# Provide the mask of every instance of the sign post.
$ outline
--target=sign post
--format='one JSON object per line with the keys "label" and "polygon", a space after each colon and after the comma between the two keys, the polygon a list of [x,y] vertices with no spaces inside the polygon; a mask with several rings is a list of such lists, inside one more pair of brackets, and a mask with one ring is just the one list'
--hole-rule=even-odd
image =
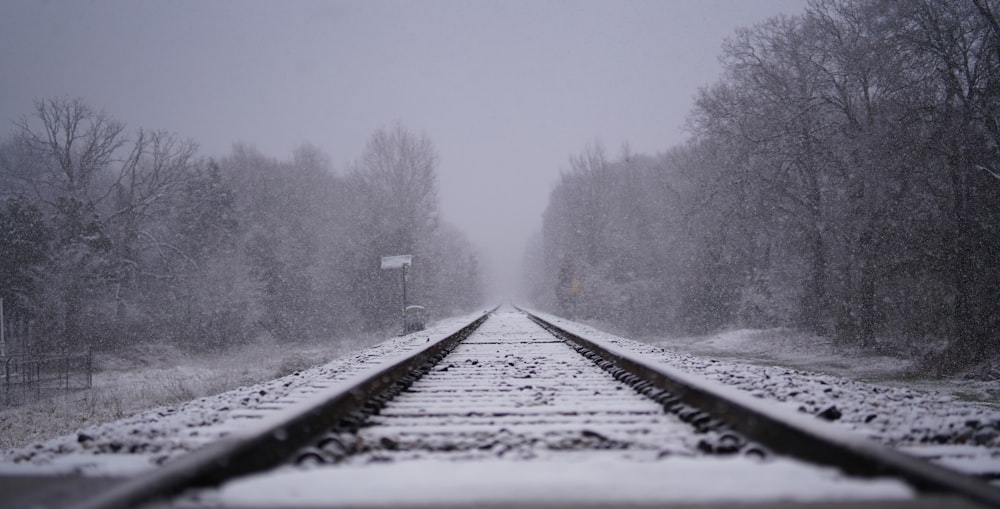
{"label": "sign post", "polygon": [[386,256],[381,258],[381,269],[401,269],[402,295],[402,304],[401,313],[403,324],[403,334],[406,330],[407,287],[406,289],[408,269],[412,262],[412,255],[397,255],[393,256]]}
{"label": "sign post", "polygon": [[573,318],[575,318],[577,314],[577,307],[578,295],[580,291],[580,280],[574,277],[571,284],[572,300],[573,309],[572,310]]}

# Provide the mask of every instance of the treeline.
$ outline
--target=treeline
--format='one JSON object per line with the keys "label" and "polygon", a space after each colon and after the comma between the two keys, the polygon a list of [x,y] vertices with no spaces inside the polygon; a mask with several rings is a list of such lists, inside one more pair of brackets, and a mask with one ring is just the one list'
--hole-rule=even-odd
{"label": "treeline", "polygon": [[439,219],[435,169],[437,156],[430,141],[397,125],[374,132],[360,160],[342,173],[334,172],[327,156],[309,145],[299,147],[287,161],[267,157],[249,146],[236,145],[229,156],[216,160],[199,157],[194,143],[160,131],[128,131],[124,124],[76,99],[37,100],[33,115],[21,118],[0,150],[0,294],[4,301],[9,350],[110,349],[141,342],[167,342],[193,349],[217,349],[269,336],[281,342],[334,338],[364,330],[382,330],[400,323],[400,273],[380,270],[381,255],[414,254],[409,286],[411,303],[423,304],[440,317],[476,305],[480,296],[477,257],[463,236]]}
{"label": "treeline", "polygon": [[846,344],[873,346],[945,337],[952,342],[938,366],[948,370],[995,353],[1000,339],[1000,46],[999,3],[994,0],[832,0],[811,2],[803,15],[778,17],[738,32],[723,45],[724,74],[719,82],[700,91],[690,120],[693,136],[688,144],[656,157],[623,154],[612,161],[596,146],[574,158],[552,194],[541,235],[529,254],[536,300],[565,312],[619,323],[638,331],[702,332],[729,326],[762,327],[786,326],[834,337]]}

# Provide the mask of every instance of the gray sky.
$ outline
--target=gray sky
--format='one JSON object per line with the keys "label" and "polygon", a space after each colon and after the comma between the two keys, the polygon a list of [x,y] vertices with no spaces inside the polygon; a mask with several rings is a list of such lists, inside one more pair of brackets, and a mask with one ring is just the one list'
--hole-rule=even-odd
{"label": "gray sky", "polygon": [[361,155],[367,138],[378,128],[396,122],[429,136],[440,155],[439,176],[443,216],[466,232],[496,272],[509,278],[529,235],[538,228],[550,189],[570,157],[597,139],[613,154],[627,141],[634,152],[659,153],[685,140],[683,125],[697,89],[719,78],[719,46],[734,31],[780,13],[799,14],[806,0],[502,1],[307,2],[303,1],[68,1],[2,0],[0,12],[0,123],[30,112],[33,98],[56,96],[78,97],[135,127],[166,129],[199,142],[204,155],[225,156],[235,141],[249,143],[270,156],[286,159],[296,146],[309,142],[328,154],[339,171]]}

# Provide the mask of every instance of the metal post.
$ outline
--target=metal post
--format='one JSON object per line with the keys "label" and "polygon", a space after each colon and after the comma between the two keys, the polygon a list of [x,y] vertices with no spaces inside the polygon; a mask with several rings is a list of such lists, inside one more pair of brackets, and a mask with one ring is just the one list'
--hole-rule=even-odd
{"label": "metal post", "polygon": [[6,358],[6,347],[5,328],[4,305],[3,307],[4,302],[2,298],[0,298],[0,359]]}
{"label": "metal post", "polygon": [[406,293],[407,271],[412,259],[412,255],[397,255],[393,256],[383,256],[381,259],[381,269],[401,269],[402,301],[402,308],[401,310],[403,322],[402,333],[405,334],[406,330],[406,314],[407,298]]}
{"label": "metal post", "polygon": [[401,270],[402,284],[402,318],[403,326],[402,330],[403,334],[406,334],[406,318],[407,296],[407,290],[406,286],[407,278],[407,273],[409,265],[404,263]]}

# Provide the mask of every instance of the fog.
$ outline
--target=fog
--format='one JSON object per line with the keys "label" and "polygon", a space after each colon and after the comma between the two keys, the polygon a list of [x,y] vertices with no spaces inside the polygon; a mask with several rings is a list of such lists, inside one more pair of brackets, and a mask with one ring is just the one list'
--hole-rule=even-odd
{"label": "fog", "polygon": [[[616,324],[634,334],[701,334],[730,328],[791,328],[851,345],[921,358],[947,358],[936,366],[950,373],[990,359],[1000,342],[1000,243],[1000,107],[997,2],[777,1],[745,2],[6,2],[0,12],[0,81],[0,120],[10,122],[0,141],[0,293],[17,347],[99,347],[168,341],[190,348],[223,348],[262,337],[291,342],[389,330],[411,303],[448,317],[510,296],[565,317]],[[379,267],[380,256],[413,254],[411,280]]]}
{"label": "fog", "polygon": [[597,140],[615,154],[624,142],[634,151],[654,155],[686,140],[684,125],[697,89],[718,79],[720,45],[737,27],[748,26],[775,15],[800,13],[806,2],[798,0],[723,1],[307,2],[258,2],[8,1],[0,5],[0,121],[7,123],[32,112],[32,100],[49,97],[79,97],[132,126],[165,129],[200,144],[200,155],[224,157],[235,142],[249,144],[270,157],[287,158],[297,146],[307,142],[329,156],[339,173],[360,156],[371,133],[395,122],[430,139],[439,155],[438,180],[442,216],[465,232],[480,252],[496,294],[510,292],[528,236],[541,227],[541,216],[560,171],[568,169],[569,157]]}

